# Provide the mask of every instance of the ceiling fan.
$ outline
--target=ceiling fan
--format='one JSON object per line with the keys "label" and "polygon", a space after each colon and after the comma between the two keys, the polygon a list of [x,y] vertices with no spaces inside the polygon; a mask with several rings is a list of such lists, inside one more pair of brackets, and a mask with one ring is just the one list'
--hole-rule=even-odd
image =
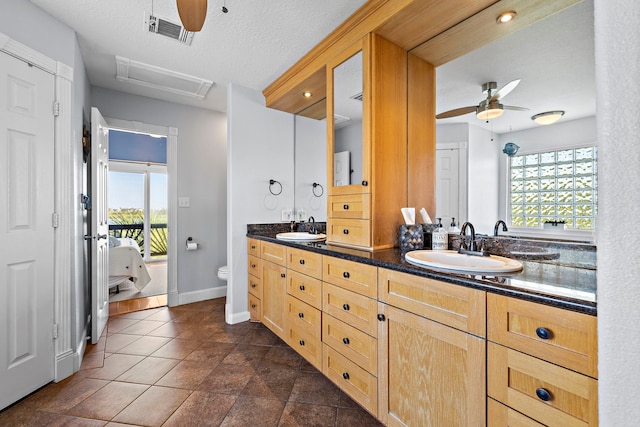
{"label": "ceiling fan", "polygon": [[500,101],[503,97],[510,93],[520,82],[519,78],[508,83],[498,90],[496,82],[487,82],[482,85],[482,92],[486,94],[486,98],[481,101],[477,106],[471,106],[454,109],[436,115],[436,119],[441,119],[448,118],[475,112],[478,119],[483,120],[488,120],[496,118],[503,114],[504,109],[523,111],[528,110],[528,108],[513,106],[503,105]]}

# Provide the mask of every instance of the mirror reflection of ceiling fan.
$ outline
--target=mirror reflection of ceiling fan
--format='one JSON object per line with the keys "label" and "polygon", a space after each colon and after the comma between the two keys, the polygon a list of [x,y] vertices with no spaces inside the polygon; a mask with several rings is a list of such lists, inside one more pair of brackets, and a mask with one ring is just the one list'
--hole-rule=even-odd
{"label": "mirror reflection of ceiling fan", "polygon": [[500,101],[515,88],[520,82],[519,78],[508,83],[498,90],[496,82],[487,82],[482,85],[482,92],[486,94],[486,98],[481,101],[478,105],[453,109],[436,115],[436,119],[441,119],[453,117],[475,112],[478,119],[483,120],[490,120],[498,117],[502,115],[505,109],[523,111],[528,110],[528,108],[515,106],[503,105]]}

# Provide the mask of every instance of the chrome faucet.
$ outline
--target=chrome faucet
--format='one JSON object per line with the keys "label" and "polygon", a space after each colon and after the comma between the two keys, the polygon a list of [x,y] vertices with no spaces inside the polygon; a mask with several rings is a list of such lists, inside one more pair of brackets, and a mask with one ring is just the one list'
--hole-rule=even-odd
{"label": "chrome faucet", "polygon": [[293,232],[295,231],[296,227],[296,223],[295,221],[291,221],[290,224],[290,231]]}
{"label": "chrome faucet", "polygon": [[507,232],[508,230],[506,223],[502,220],[498,220],[495,225],[494,228],[494,237],[497,237],[500,224],[502,224],[502,230],[503,232]]}
{"label": "chrome faucet", "polygon": [[308,220],[310,225],[309,224],[308,232],[311,234],[318,234],[318,231],[315,224],[315,220],[313,216],[309,216]]}

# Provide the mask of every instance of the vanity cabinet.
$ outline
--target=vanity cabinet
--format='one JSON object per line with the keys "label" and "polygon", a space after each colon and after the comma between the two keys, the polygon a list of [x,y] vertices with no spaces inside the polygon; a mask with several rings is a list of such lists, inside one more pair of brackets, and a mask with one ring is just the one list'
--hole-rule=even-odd
{"label": "vanity cabinet", "polygon": [[262,317],[262,301],[263,297],[262,278],[262,261],[260,258],[260,241],[256,239],[248,239],[248,245],[247,243],[248,253],[248,305],[251,321],[260,321]]}
{"label": "vanity cabinet", "polygon": [[592,316],[490,293],[488,297],[488,351],[487,358],[488,380],[488,397],[546,426],[560,426],[573,425],[594,426],[598,424],[597,407],[597,319]]}
{"label": "vanity cabinet", "polygon": [[263,298],[262,301],[262,313],[261,322],[282,339],[286,341],[286,336],[285,325],[286,321],[285,298],[287,285],[286,252],[286,247],[278,244],[261,241],[262,287]]}
{"label": "vanity cabinet", "polygon": [[379,419],[388,426],[484,426],[486,422],[486,343],[483,334],[485,292],[385,269],[378,268],[379,297],[378,348],[378,385]]}

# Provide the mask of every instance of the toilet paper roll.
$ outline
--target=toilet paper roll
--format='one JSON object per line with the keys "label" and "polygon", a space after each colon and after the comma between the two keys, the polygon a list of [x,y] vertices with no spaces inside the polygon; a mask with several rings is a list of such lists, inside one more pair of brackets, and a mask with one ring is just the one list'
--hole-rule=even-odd
{"label": "toilet paper roll", "polygon": [[194,242],[187,242],[186,245],[186,250],[189,251],[193,251],[198,249],[198,243]]}

